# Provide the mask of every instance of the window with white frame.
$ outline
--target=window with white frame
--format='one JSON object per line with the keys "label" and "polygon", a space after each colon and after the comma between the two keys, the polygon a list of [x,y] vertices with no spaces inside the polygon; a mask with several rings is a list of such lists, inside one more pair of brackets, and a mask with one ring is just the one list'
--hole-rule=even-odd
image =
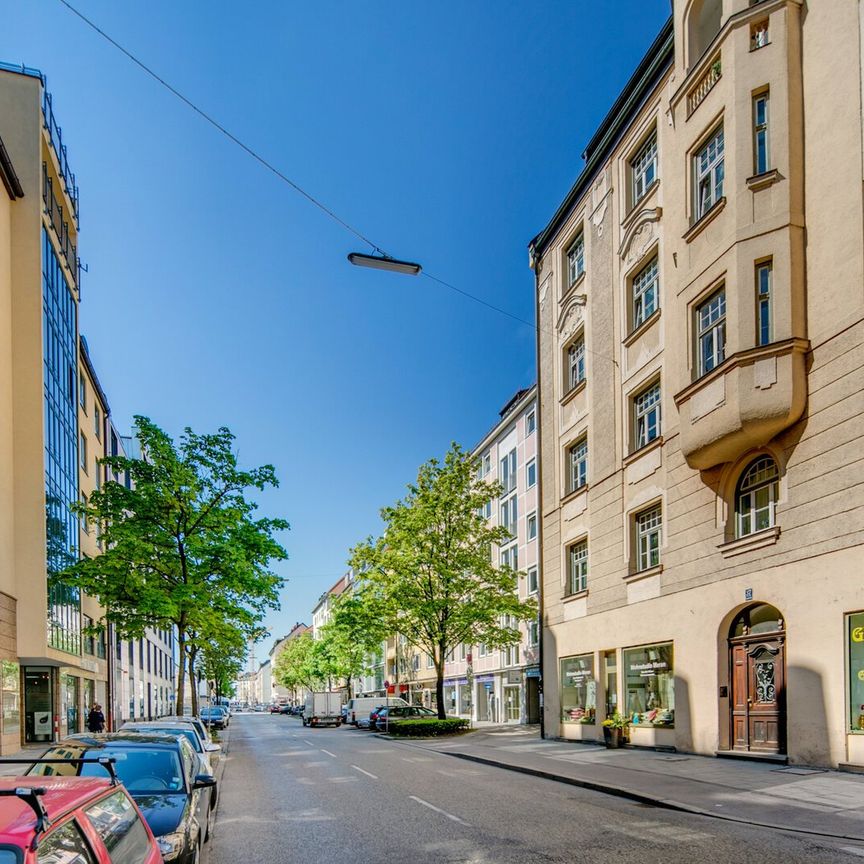
{"label": "window with white frame", "polygon": [[459,648],[459,657],[462,661],[466,660],[467,652],[467,647],[465,643],[460,643]]}
{"label": "window with white frame", "polygon": [[585,344],[584,335],[580,335],[574,342],[570,344],[567,350],[567,367],[566,392],[570,392],[582,382],[585,380]]}
{"label": "window with white frame", "polygon": [[89,469],[88,463],[87,446],[87,439],[83,432],[80,435],[80,465],[83,471],[87,473]]}
{"label": "window with white frame", "polygon": [[696,313],[697,342],[698,358],[698,375],[702,376],[722,363],[725,358],[726,334],[726,299],[724,286],[698,307]]}
{"label": "window with white frame", "polygon": [[636,329],[655,313],[658,307],[659,280],[658,275],[658,260],[656,256],[634,277],[632,284],[633,307],[632,316],[632,330]]}
{"label": "window with white frame", "polygon": [[509,568],[513,570],[518,570],[518,545],[515,544],[510,547],[501,551],[500,558],[500,565],[502,569]]}
{"label": "window with white frame", "polygon": [[585,486],[587,482],[588,460],[588,444],[586,436],[568,449],[568,492],[573,492]]}
{"label": "window with white frame", "polygon": [[532,409],[526,417],[526,436],[534,433],[536,429],[536,410]]}
{"label": "window with white frame", "polygon": [[737,486],[735,503],[736,519],[736,537],[742,537],[774,527],[775,523],[775,511],[778,495],[779,474],[776,463],[770,456],[762,456],[751,462],[742,474]]}
{"label": "window with white frame", "polygon": [[588,568],[588,544],[586,539],[568,546],[568,594],[576,594],[587,590]]}
{"label": "window with white frame", "polygon": [[530,647],[536,647],[539,643],[539,622],[533,619],[528,625],[528,643]]}
{"label": "window with white frame", "polygon": [[434,660],[431,654],[426,654],[426,667],[429,668],[433,668],[434,664]]}
{"label": "window with white frame", "polygon": [[585,246],[584,245],[584,233],[580,231],[567,253],[568,283],[568,287],[573,285],[584,272],[585,268],[584,259]]}
{"label": "window with white frame", "polygon": [[102,421],[101,412],[99,407],[96,403],[94,398],[94,434],[97,440],[101,440],[102,431],[101,429]]}
{"label": "window with white frame", "polygon": [[770,169],[769,146],[769,95],[767,90],[753,97],[754,174],[758,175],[765,173]]}
{"label": "window with white frame", "polygon": [[481,476],[486,477],[490,473],[491,469],[491,453],[487,452],[482,458],[481,463]]}
{"label": "window with white frame", "polygon": [[724,131],[721,125],[697,153],[694,160],[696,200],[695,205],[695,219],[699,219],[707,213],[723,196],[724,173]]}
{"label": "window with white frame", "polygon": [[529,594],[536,594],[539,588],[538,569],[535,565],[527,570],[527,586]]}
{"label": "window with white frame", "polygon": [[634,427],[634,449],[639,449],[659,437],[661,433],[661,393],[660,382],[658,380],[636,395],[633,401]]}
{"label": "window with white frame", "polygon": [[518,508],[516,494],[500,503],[500,525],[506,529],[511,536],[515,536],[517,531]]}
{"label": "window with white frame", "polygon": [[526,487],[530,488],[536,485],[537,479],[537,472],[536,459],[530,459],[526,465]]}
{"label": "window with white frame", "polygon": [[757,317],[757,344],[761,346],[769,344],[772,340],[772,260],[756,264]]}
{"label": "window with white frame", "polygon": [[511,451],[500,460],[500,474],[499,478],[503,488],[502,495],[506,495],[515,490],[517,481],[516,470],[517,472],[517,452],[514,447]]}
{"label": "window with white frame", "polygon": [[478,656],[483,657],[487,656],[488,652],[488,646],[484,643],[480,643],[478,646]]}
{"label": "window with white frame", "polygon": [[536,512],[528,515],[526,520],[527,534],[527,538],[529,541],[537,538],[537,517]]}
{"label": "window with white frame", "polygon": [[101,487],[101,467],[99,463],[99,458],[97,455],[94,459],[94,481],[96,490],[99,490]]}
{"label": "window with white frame", "polygon": [[[85,514],[81,514],[80,519],[80,523],[82,528],[86,534],[90,534],[90,527],[89,520]],[[80,495],[81,499],[81,505],[86,508],[88,505],[88,499],[86,494],[82,492]]]}
{"label": "window with white frame", "polygon": [[87,391],[86,380],[83,372],[79,372],[79,399],[81,407],[86,414],[87,411]]}
{"label": "window with white frame", "polygon": [[632,201],[634,205],[642,199],[657,178],[657,142],[656,131],[654,131],[643,144],[631,162],[632,186]]}
{"label": "window with white frame", "polygon": [[636,529],[636,568],[638,572],[660,565],[660,555],[662,524],[662,507],[658,504],[637,514],[635,519]]}

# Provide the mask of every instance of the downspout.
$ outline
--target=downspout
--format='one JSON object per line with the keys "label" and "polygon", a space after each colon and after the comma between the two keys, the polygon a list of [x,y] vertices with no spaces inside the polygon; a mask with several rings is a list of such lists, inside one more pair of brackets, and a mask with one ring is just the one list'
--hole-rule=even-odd
{"label": "downspout", "polygon": [[542,401],[540,335],[541,331],[539,288],[539,262],[534,245],[529,245],[529,265],[535,274],[535,322],[536,326],[535,357],[537,386],[536,393],[537,441],[538,488],[537,492],[539,517],[537,521],[538,577],[538,658],[540,675],[538,683],[538,695],[540,719],[540,730],[541,740],[546,738],[545,722],[544,675],[544,583],[545,573],[543,549],[544,512],[543,493],[543,479],[544,461],[542,451]]}

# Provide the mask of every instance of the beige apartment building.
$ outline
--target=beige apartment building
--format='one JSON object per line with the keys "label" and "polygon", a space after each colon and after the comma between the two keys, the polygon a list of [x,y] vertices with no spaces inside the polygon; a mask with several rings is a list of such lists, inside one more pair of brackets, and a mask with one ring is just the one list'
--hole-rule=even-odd
{"label": "beige apartment building", "polygon": [[[76,592],[50,584],[50,574],[61,569],[81,552],[95,553],[95,539],[86,533],[69,507],[93,487],[97,445],[93,410],[108,411],[88,358],[79,352],[78,192],[44,78],[37,70],[0,65],[0,231],[0,665],[0,753],[15,751],[24,742],[40,743],[81,728],[86,701],[104,694],[106,660],[82,632],[82,601]],[[79,440],[79,419],[89,447],[85,464]],[[84,615],[96,616],[96,609],[85,604]]]}
{"label": "beige apartment building", "polygon": [[544,734],[575,740],[602,740],[601,721],[617,710],[629,717],[631,743],[710,754],[757,756],[817,765],[864,766],[864,198],[862,194],[862,7],[855,0],[809,3],[793,0],[675,0],[672,15],[584,151],[585,167],[547,226],[530,244],[537,291],[541,485]]}

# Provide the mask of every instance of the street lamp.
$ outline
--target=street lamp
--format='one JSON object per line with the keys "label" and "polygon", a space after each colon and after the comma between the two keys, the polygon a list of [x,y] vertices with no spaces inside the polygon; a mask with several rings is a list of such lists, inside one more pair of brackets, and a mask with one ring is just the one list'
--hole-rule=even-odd
{"label": "street lamp", "polygon": [[410,275],[418,275],[422,269],[420,264],[397,259],[384,255],[370,255],[354,252],[347,256],[350,263],[356,266],[360,266]]}

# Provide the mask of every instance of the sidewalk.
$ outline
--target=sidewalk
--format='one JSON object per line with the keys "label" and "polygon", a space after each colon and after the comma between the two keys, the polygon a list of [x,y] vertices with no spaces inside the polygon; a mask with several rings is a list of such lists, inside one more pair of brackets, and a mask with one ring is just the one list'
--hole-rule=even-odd
{"label": "sidewalk", "polygon": [[413,741],[414,745],[478,763],[487,764],[677,810],[749,824],[864,842],[864,777],[828,770],[731,759],[630,749],[608,750],[601,745],[540,739],[537,727],[509,727],[486,728],[452,739]]}
{"label": "sidewalk", "polygon": [[[9,754],[2,758],[11,759],[36,759],[43,755],[50,745],[48,744],[34,744],[26,747],[14,753]],[[14,776],[24,774],[29,766],[22,764],[0,764],[0,776]]]}

